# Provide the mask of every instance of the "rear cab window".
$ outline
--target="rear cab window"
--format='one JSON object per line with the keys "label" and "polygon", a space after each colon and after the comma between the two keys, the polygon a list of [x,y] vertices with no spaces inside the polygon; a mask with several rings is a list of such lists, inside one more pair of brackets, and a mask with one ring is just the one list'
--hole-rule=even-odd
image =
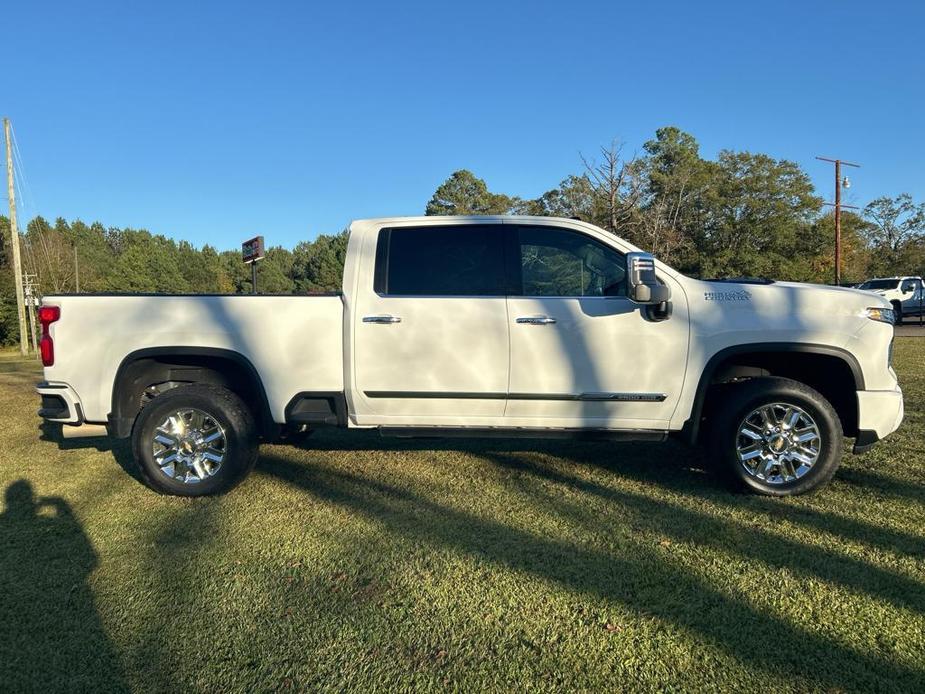
{"label": "rear cab window", "polygon": [[445,226],[401,227],[380,230],[378,238],[374,290],[381,295],[402,296],[505,296],[503,229],[502,225],[449,225]]}
{"label": "rear cab window", "polygon": [[880,279],[878,280],[869,280],[864,283],[858,288],[868,290],[889,290],[898,288],[900,280],[898,279]]}

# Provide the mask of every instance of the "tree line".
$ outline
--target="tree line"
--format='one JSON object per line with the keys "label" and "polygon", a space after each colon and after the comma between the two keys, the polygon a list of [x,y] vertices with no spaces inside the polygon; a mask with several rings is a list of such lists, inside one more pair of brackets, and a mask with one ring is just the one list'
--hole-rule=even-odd
{"label": "tree line", "polygon": [[[577,217],[613,232],[687,274],[704,278],[749,276],[812,282],[831,282],[834,274],[834,219],[806,173],[797,163],[751,152],[721,151],[714,161],[702,158],[695,137],[673,126],[659,129],[639,155],[627,156],[618,142],[601,148],[595,159],[581,157],[581,170],[564,178],[559,185],[535,199],[525,199],[490,191],[484,181],[465,169],[454,173],[437,190],[427,205],[427,214],[523,214]],[[842,278],[856,283],[875,275],[920,274],[925,270],[925,204],[916,204],[908,194],[874,199],[860,213],[842,212]]]}
{"label": "tree line", "polygon": [[[59,217],[52,225],[40,216],[30,221],[22,234],[21,246],[23,271],[33,276],[40,295],[79,292],[211,293],[230,294],[251,293],[251,269],[242,262],[240,249],[220,251],[207,244],[199,248],[184,240],[178,241],[146,230],[107,228],[98,223],[69,222]],[[261,293],[301,294],[339,290],[348,234],[344,231],[333,235],[321,235],[314,240],[300,242],[292,250],[272,246],[258,265],[258,288]],[[9,250],[10,226],[8,217],[0,216],[0,231],[3,241],[0,251],[0,344],[9,344],[18,340],[14,281]]]}
{"label": "tree line", "polygon": [[[523,214],[582,218],[630,241],[687,274],[702,277],[758,276],[799,281],[830,282],[833,275],[834,220],[805,171],[796,163],[750,152],[721,151],[715,160],[702,158],[695,137],[675,127],[664,127],[632,157],[617,142],[601,148],[595,157],[580,157],[578,170],[534,200],[490,191],[484,181],[468,170],[455,171],[434,193],[424,209],[427,215],[470,214]],[[220,251],[209,245],[198,247],[141,229],[121,229],[59,218],[52,224],[40,216],[29,221],[22,235],[23,270],[33,276],[40,294],[87,292],[247,293],[251,292],[250,269],[242,263],[239,249]],[[873,200],[859,213],[842,213],[843,260],[842,277],[854,283],[875,275],[920,274],[925,270],[925,205],[905,194]],[[258,288],[263,293],[307,293],[339,290],[348,234],[344,231],[297,244],[293,250],[272,246],[258,266]],[[18,340],[12,269],[9,254],[9,218],[0,217],[0,345]]]}

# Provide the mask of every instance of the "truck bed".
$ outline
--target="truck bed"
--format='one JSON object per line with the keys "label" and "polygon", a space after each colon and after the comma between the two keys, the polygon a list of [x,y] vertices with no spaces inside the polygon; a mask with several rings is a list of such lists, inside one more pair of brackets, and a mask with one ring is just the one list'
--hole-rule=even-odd
{"label": "truck bed", "polygon": [[[242,355],[256,370],[264,386],[274,421],[283,422],[285,405],[299,392],[299,384],[309,383],[319,390],[342,391],[344,387],[343,356],[343,301],[339,294],[303,296],[291,295],[205,295],[96,294],[46,296],[43,304],[61,307],[61,318],[49,327],[55,346],[55,364],[45,369],[45,380],[69,384],[80,396],[85,408],[83,418],[90,422],[105,422],[110,410],[111,391],[119,365],[134,353],[173,347],[191,347],[233,351]],[[81,355],[94,355],[92,360],[77,357]]]}

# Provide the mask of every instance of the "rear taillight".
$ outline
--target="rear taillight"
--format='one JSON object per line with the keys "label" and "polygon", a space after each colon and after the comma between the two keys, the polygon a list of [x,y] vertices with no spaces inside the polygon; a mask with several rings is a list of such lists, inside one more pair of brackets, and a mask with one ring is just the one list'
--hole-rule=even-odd
{"label": "rear taillight", "polygon": [[42,334],[40,344],[40,349],[43,366],[52,366],[54,363],[54,346],[53,341],[50,335],[50,325],[60,319],[60,307],[56,306],[41,306],[38,312],[38,316],[42,330]]}

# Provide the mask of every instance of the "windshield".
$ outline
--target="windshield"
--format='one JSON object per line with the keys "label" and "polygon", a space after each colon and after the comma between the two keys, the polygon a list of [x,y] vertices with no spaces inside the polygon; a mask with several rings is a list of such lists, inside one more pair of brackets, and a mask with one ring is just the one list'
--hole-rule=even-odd
{"label": "windshield", "polygon": [[869,280],[860,285],[859,289],[870,290],[879,290],[894,289],[898,287],[899,283],[899,279],[879,279],[875,280]]}

